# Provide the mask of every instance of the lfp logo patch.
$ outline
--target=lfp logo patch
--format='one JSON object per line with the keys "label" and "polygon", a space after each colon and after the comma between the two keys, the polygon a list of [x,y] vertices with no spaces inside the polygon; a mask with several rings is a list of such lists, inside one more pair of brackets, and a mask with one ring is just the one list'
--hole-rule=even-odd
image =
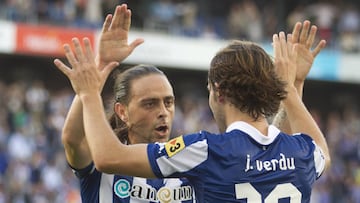
{"label": "lfp logo patch", "polygon": [[171,140],[165,144],[165,149],[169,157],[171,157],[182,150],[183,148],[184,150],[185,145],[183,140],[183,136],[180,136]]}

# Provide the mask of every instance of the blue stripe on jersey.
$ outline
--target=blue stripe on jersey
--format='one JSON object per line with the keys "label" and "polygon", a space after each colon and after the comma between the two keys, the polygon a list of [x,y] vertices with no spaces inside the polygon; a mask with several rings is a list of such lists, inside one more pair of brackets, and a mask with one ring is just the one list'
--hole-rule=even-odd
{"label": "blue stripe on jersey", "polygon": [[73,170],[77,175],[79,171],[81,171],[82,176],[78,176],[80,181],[80,187],[82,202],[85,203],[156,203],[160,202],[160,198],[163,202],[184,203],[189,203],[194,202],[194,192],[187,179],[183,178],[179,179],[178,178],[160,179],[147,179],[143,178],[105,174],[101,173],[95,169],[93,164],[90,166],[86,167],[87,175],[84,169],[83,170]]}
{"label": "blue stripe on jersey", "polygon": [[[309,202],[311,193],[311,187],[318,176],[315,164],[315,145],[310,137],[302,134],[291,136],[281,133],[275,135],[271,142],[265,145],[260,143],[244,131],[234,129],[234,130],[220,135],[204,132],[188,135],[184,137],[185,148],[172,157],[167,156],[166,151],[162,145],[156,144],[149,145],[148,150],[149,160],[155,175],[159,177],[167,176],[174,177],[188,177],[195,187],[196,197],[198,202],[244,202],[245,200],[257,202],[263,202],[267,197],[269,202],[275,202],[282,200],[297,199],[302,202]],[[177,170],[171,174],[163,174],[162,171],[169,172],[168,168],[177,169],[183,169],[185,164],[184,160],[191,163],[192,168],[190,168],[186,171]],[[193,160],[199,160],[198,156],[205,157],[203,153],[207,154],[207,159],[198,161],[195,165]],[[203,143],[202,147],[192,147],[200,143]],[[255,196],[248,196],[252,194]]]}

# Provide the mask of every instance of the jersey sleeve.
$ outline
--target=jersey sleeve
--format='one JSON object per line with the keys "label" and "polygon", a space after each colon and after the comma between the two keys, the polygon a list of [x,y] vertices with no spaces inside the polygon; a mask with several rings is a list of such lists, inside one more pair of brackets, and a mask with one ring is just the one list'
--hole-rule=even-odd
{"label": "jersey sleeve", "polygon": [[325,158],[322,150],[313,140],[314,146],[315,144],[314,157],[315,167],[317,175],[317,178],[319,178],[322,174],[324,172],[325,166]]}
{"label": "jersey sleeve", "polygon": [[148,145],[148,155],[151,167],[155,175],[160,178],[167,177],[193,176],[194,176],[199,172],[194,169],[207,160],[208,156],[208,146],[207,139],[199,133],[200,134],[193,134],[184,136],[180,136],[171,140],[166,143],[157,143]]}
{"label": "jersey sleeve", "polygon": [[156,177],[161,178],[165,177],[162,175],[160,170],[157,164],[156,165],[156,160],[158,156],[155,154],[160,153],[162,153],[162,150],[164,143],[159,143],[151,144],[152,143],[148,144],[147,149],[148,156],[149,162],[151,166],[152,170]]}
{"label": "jersey sleeve", "polygon": [[95,166],[93,162],[92,163],[85,167],[86,168],[80,169],[76,169],[69,164],[70,167],[75,175],[80,179],[81,179],[88,175],[93,173],[95,170]]}

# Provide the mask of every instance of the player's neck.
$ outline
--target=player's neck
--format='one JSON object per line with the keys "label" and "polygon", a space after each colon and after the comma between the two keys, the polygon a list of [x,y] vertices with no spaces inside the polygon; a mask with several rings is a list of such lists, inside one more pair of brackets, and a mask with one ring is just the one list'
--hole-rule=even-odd
{"label": "player's neck", "polygon": [[247,123],[255,128],[262,133],[262,134],[267,135],[269,123],[268,123],[267,119],[263,116],[260,117],[256,120],[247,114],[242,112],[237,109],[227,109],[226,118],[226,126],[228,126],[234,122],[238,121],[242,121]]}

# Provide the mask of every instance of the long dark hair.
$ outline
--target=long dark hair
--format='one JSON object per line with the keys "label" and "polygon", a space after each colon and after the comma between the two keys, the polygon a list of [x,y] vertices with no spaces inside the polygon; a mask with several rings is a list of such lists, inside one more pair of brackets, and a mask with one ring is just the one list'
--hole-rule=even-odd
{"label": "long dark hair", "polygon": [[[156,67],[151,65],[147,65],[141,64],[142,65],[137,65],[127,69],[123,71],[118,71],[114,72],[113,77],[114,78],[113,93],[114,98],[113,102],[113,106],[118,102],[125,105],[128,105],[131,99],[132,81],[151,74],[158,74],[162,75],[166,77],[164,73]],[[116,135],[117,135],[121,142],[125,143],[129,143],[128,136],[128,127],[125,122],[122,121],[114,111],[112,111],[109,118],[109,122]]]}
{"label": "long dark hair", "polygon": [[285,84],[277,75],[275,71],[275,67],[271,58],[260,46],[254,43],[246,41],[234,41],[218,52],[213,59],[212,59],[208,77],[210,85],[219,84],[219,90],[241,111],[248,114],[256,120],[263,115],[268,117],[274,115],[278,110],[281,101],[286,97]]}

